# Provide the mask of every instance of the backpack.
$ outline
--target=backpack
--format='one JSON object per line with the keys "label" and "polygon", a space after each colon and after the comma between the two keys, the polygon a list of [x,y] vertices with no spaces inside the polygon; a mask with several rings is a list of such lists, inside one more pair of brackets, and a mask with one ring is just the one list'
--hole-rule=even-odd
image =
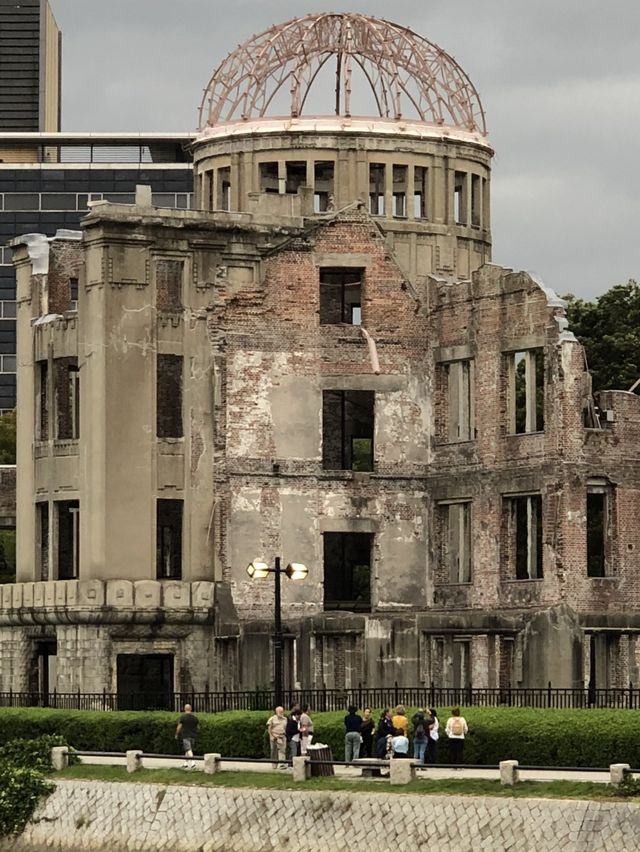
{"label": "backpack", "polygon": [[415,726],[414,731],[414,738],[421,739],[425,739],[425,730],[424,725],[422,721],[418,721]]}
{"label": "backpack", "polygon": [[294,715],[290,715],[287,720],[285,731],[286,738],[289,740],[296,734],[299,732],[299,724],[298,720]]}
{"label": "backpack", "polygon": [[464,731],[462,719],[459,717],[452,717],[451,732],[453,736],[462,736]]}

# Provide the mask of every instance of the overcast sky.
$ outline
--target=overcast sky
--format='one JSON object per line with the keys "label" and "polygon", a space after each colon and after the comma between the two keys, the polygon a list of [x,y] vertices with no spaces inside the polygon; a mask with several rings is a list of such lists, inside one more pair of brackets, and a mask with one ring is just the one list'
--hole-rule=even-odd
{"label": "overcast sky", "polygon": [[640,0],[411,0],[350,0],[348,6],[317,0],[308,6],[285,0],[50,0],[63,35],[63,129],[69,131],[194,131],[202,91],[218,62],[240,42],[276,23],[310,12],[350,10],[385,17],[410,27],[454,56],[472,79],[482,98],[495,155],[492,182],[494,262],[531,271],[560,293],[572,292],[590,298],[617,283],[640,277]]}

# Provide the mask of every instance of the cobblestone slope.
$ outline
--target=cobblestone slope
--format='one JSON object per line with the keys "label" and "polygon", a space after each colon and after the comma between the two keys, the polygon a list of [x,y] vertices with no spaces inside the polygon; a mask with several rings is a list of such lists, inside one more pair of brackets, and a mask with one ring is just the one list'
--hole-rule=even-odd
{"label": "cobblestone slope", "polygon": [[386,852],[398,848],[410,850],[428,848],[430,852],[463,852],[527,850],[538,852],[595,852],[640,850],[640,808],[633,804],[554,800],[371,794],[331,793],[208,788],[96,782],[64,781],[38,811],[34,820],[20,839],[0,841],[0,851],[31,852],[45,850],[79,850],[202,852],[320,852],[365,849],[369,852]]}

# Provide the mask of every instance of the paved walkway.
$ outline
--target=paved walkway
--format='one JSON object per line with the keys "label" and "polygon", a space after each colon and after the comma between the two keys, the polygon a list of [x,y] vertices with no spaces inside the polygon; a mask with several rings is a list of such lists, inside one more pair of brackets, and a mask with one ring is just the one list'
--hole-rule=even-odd
{"label": "paved walkway", "polygon": [[[609,783],[609,771],[597,772],[568,772],[549,769],[543,770],[520,771],[520,780],[547,782],[557,780],[580,782],[592,782]],[[499,771],[495,769],[463,769],[427,768],[418,770],[418,777],[440,780],[445,779],[474,779],[499,780]],[[221,763],[221,771],[264,772],[274,772],[270,763],[226,762]],[[181,768],[182,761],[162,758],[143,758],[143,768]],[[86,764],[107,765],[126,765],[125,758],[108,757],[83,757],[82,762]],[[336,777],[358,779],[361,774],[360,769],[355,767],[335,766]],[[203,761],[196,759],[196,771],[203,771]]]}

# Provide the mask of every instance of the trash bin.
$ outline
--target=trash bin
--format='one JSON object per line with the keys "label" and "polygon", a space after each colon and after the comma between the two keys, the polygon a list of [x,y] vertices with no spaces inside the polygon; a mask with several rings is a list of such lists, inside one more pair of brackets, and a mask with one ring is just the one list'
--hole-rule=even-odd
{"label": "trash bin", "polygon": [[307,753],[310,761],[310,777],[329,776],[334,776],[334,766],[324,761],[333,761],[333,756],[330,747],[322,744],[313,744],[308,747]]}

